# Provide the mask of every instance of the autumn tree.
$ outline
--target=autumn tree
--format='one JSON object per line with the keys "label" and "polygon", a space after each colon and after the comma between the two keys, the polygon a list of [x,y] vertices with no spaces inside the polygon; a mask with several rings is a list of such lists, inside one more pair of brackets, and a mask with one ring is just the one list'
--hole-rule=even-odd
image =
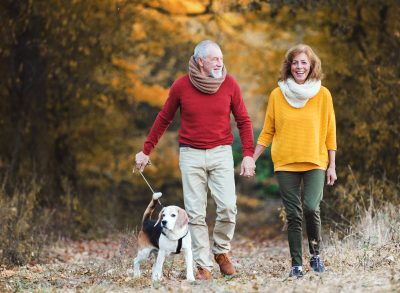
{"label": "autumn tree", "polygon": [[[106,78],[115,68],[112,55],[127,52],[132,44],[125,40],[126,31],[120,23],[130,24],[135,15],[128,16],[119,14],[117,3],[113,1],[53,1],[50,6],[47,1],[2,1],[1,32],[3,36],[0,53],[0,64],[2,79],[0,90],[1,96],[1,163],[3,187],[11,193],[24,181],[30,181],[33,176],[42,186],[39,201],[42,205],[55,208],[67,205],[76,207],[77,199],[66,203],[64,195],[68,193],[75,197],[82,194],[91,178],[104,176],[104,165],[112,166],[118,158],[113,157],[114,152],[123,153],[119,148],[125,146],[119,142],[135,131],[133,115],[134,111],[133,100],[127,100],[124,87],[113,87],[112,82]],[[97,155],[98,169],[92,170],[85,165],[82,158]],[[125,113],[125,120],[118,119]]]}
{"label": "autumn tree", "polygon": [[[400,133],[400,85],[398,81],[400,76],[400,59],[396,57],[400,47],[400,22],[398,17],[399,9],[398,1],[392,0],[369,1],[365,0],[349,1],[318,1],[305,0],[301,1],[251,1],[253,6],[257,11],[257,16],[273,23],[276,29],[282,29],[292,33],[293,43],[306,43],[311,45],[321,57],[326,78],[323,82],[333,94],[337,123],[338,144],[337,161],[337,170],[339,177],[336,189],[329,191],[325,201],[329,217],[337,219],[351,219],[357,216],[359,206],[365,208],[371,203],[371,199],[375,200],[376,204],[388,201],[399,203],[398,174],[400,170],[400,142],[397,138]],[[250,9],[248,4],[245,8]]]}
{"label": "autumn tree", "polygon": [[[327,197],[328,204],[333,207],[346,205],[349,195],[348,176],[359,178],[361,185],[366,186],[371,175],[383,180],[398,182],[399,140],[399,60],[395,55],[399,48],[399,10],[396,0],[318,1],[253,1],[157,0],[51,1],[5,1],[0,2],[0,30],[2,37],[0,44],[0,136],[0,172],[2,188],[9,194],[34,176],[40,184],[39,208],[46,207],[59,211],[60,218],[74,221],[86,231],[95,225],[95,220],[120,218],[119,226],[128,226],[132,221],[130,217],[148,198],[149,191],[142,179],[131,174],[134,153],[138,151],[174,80],[187,72],[187,65],[195,44],[204,39],[213,39],[221,45],[227,69],[239,82],[256,131],[261,129],[269,92],[276,86],[280,67],[285,51],[294,44],[302,42],[310,44],[322,59],[326,78],[323,82],[333,93],[338,127],[338,164],[340,196]],[[176,119],[152,155],[153,166],[146,171],[153,185],[170,196],[171,201],[181,200],[180,178],[176,144],[179,119]],[[273,174],[270,156],[258,166],[256,184],[249,193],[259,196],[269,193],[269,179]],[[234,147],[236,161],[241,159],[240,145],[236,140]],[[105,217],[94,217],[97,212],[105,213]]]}

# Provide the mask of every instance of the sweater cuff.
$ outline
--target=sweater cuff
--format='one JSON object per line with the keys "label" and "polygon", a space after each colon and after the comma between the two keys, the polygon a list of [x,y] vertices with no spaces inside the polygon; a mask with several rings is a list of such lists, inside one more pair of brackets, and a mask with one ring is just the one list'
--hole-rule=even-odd
{"label": "sweater cuff", "polygon": [[151,143],[149,143],[145,142],[143,148],[143,153],[148,156],[149,156],[153,148],[154,148]]}
{"label": "sweater cuff", "polygon": [[248,156],[253,157],[254,151],[252,150],[245,150],[247,151],[243,151],[243,157],[244,157]]}
{"label": "sweater cuff", "polygon": [[338,151],[337,150],[337,145],[334,143],[327,143],[326,146],[328,150]]}
{"label": "sweater cuff", "polygon": [[268,147],[270,143],[270,142],[264,140],[260,140],[260,138],[257,142],[258,145],[263,145],[261,146]]}

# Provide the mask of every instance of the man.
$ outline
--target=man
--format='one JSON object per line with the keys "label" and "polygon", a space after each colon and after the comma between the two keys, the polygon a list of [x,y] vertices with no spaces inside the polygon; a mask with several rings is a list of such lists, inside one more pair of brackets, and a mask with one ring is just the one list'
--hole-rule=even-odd
{"label": "man", "polygon": [[223,63],[223,57],[220,47],[214,42],[205,39],[197,45],[189,62],[189,73],[174,82],[170,89],[168,98],[156,119],[144,144],[143,150],[136,155],[136,167],[142,172],[149,161],[149,154],[172,121],[177,109],[180,108],[181,118],[181,127],[179,133],[180,156],[179,161],[182,177],[183,190],[185,207],[189,217],[189,225],[192,238],[193,257],[198,270],[196,279],[207,280],[212,278],[211,272],[213,264],[210,254],[210,245],[206,220],[207,193],[208,187],[217,207],[217,216],[213,234],[213,244],[212,251],[223,275],[235,275],[236,271],[227,254],[230,250],[230,243],[233,237],[237,213],[232,150],[231,146],[233,139],[230,123],[230,114],[232,113],[236,121],[242,143],[243,158],[240,175],[253,176],[255,171],[255,164],[253,158],[253,141],[252,125],[242,98],[239,86],[232,76],[228,75]]}

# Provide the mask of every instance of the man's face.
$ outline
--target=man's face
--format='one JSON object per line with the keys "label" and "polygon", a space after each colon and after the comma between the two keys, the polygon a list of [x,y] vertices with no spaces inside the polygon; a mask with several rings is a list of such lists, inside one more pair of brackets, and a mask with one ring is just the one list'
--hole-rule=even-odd
{"label": "man's face", "polygon": [[219,78],[222,77],[223,61],[223,56],[221,50],[216,46],[210,46],[208,49],[208,56],[199,59],[200,71],[201,71],[203,75],[215,78]]}

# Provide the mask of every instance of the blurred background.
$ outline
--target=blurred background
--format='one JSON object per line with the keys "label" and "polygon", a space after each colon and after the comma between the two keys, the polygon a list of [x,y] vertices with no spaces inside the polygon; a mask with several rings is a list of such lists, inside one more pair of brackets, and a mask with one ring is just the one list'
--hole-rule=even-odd
{"label": "blurred background", "polygon": [[[262,126],[269,93],[276,87],[282,60],[287,49],[298,43],[310,44],[321,59],[325,78],[322,82],[332,93],[336,115],[338,144],[337,161],[338,182],[335,186],[326,190],[322,204],[323,224],[344,234],[363,209],[386,202],[399,203],[400,139],[400,57],[400,6],[398,0],[358,0],[350,1],[272,0],[266,1],[158,0],[1,0],[0,6],[0,257],[18,264],[36,257],[30,251],[39,251],[44,242],[60,236],[96,238],[112,232],[135,230],[152,193],[138,173],[132,174],[134,154],[141,150],[145,138],[174,80],[187,72],[188,61],[196,44],[203,39],[212,39],[221,45],[227,70],[239,83],[252,120],[256,139]],[[282,223],[278,219],[284,217],[269,151],[257,163],[257,175],[255,179],[237,178],[239,212],[238,233],[271,237],[281,234]],[[164,193],[163,204],[182,204],[182,192],[178,162],[177,131],[179,127],[179,112],[151,156],[153,165],[144,171],[154,189]],[[235,129],[234,155],[237,166],[242,158],[240,141]],[[212,225],[214,208],[211,203],[209,222]]]}

